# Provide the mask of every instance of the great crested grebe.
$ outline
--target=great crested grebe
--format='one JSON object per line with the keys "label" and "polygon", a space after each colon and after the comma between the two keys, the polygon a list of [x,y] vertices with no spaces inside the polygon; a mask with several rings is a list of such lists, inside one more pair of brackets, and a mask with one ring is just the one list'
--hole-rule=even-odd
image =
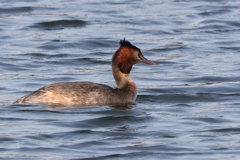
{"label": "great crested grebe", "polygon": [[133,45],[128,41],[124,39],[120,41],[120,47],[115,53],[112,58],[112,73],[115,79],[118,88],[112,88],[106,85],[96,83],[88,82],[63,82],[51,84],[45,86],[33,92],[22,97],[13,103],[43,104],[50,105],[73,106],[86,106],[95,105],[118,104],[129,103],[134,102],[137,96],[137,88],[135,84],[131,79],[129,75],[133,65],[141,62],[152,65],[156,65],[156,63],[150,61],[145,58],[142,54],[140,49]]}

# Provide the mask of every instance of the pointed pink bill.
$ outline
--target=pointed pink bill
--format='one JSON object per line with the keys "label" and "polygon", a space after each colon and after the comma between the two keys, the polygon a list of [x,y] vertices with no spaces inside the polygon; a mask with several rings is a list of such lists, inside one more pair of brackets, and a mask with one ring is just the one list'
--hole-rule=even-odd
{"label": "pointed pink bill", "polygon": [[147,59],[142,55],[139,55],[139,56],[143,63],[145,63],[151,65],[157,65],[157,64]]}

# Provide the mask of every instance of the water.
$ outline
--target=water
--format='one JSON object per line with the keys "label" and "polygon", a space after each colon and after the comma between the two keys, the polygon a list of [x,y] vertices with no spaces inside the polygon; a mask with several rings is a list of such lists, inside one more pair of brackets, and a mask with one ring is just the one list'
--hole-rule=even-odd
{"label": "water", "polygon": [[[199,0],[194,1],[174,0],[170,1],[166,0],[130,1],[122,0],[97,2],[89,0],[82,1],[54,0],[26,0],[16,1],[2,0],[0,7],[0,50],[1,54],[0,65],[0,158],[5,159],[98,159],[179,159],[183,160],[196,159],[240,159],[240,142],[239,138],[240,130],[240,79],[239,75],[240,61],[240,17],[240,2],[236,0]],[[150,66],[143,64],[138,64],[133,67],[131,76],[138,86],[138,97],[135,104],[127,106],[101,106],[58,108],[40,105],[15,105],[11,104],[18,98],[47,84],[65,81],[89,81],[101,83],[114,87],[115,83],[112,77],[110,63],[112,55],[119,46],[118,41],[124,37],[142,50],[145,57],[156,62],[158,66]]]}

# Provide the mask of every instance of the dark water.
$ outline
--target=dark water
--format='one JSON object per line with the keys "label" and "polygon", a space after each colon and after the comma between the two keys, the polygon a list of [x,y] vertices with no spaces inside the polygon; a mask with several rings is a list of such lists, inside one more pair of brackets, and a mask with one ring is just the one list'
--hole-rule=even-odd
{"label": "dark water", "polygon": [[[198,0],[194,1],[176,0],[168,0],[128,1],[124,0],[104,1],[50,0],[1,0],[0,5],[0,99],[0,158],[5,159],[98,159],[185,159],[236,159],[240,158],[240,43],[240,0]],[[90,81],[115,86],[111,73],[110,61],[112,55],[119,46],[118,41],[124,37],[141,49],[145,57],[156,62],[158,66],[150,66],[143,64],[134,65],[131,75],[138,86],[138,97],[135,104],[128,106],[100,106],[61,108],[51,108],[41,105],[15,105],[11,104],[18,98],[47,84],[64,81]]]}

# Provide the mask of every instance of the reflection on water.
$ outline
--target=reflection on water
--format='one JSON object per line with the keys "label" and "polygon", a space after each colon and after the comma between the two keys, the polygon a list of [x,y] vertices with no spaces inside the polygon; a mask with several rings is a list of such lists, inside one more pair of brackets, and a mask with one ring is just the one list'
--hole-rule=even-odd
{"label": "reflection on water", "polygon": [[[141,159],[238,159],[239,151],[239,112],[239,81],[240,53],[239,42],[239,10],[240,2],[235,0],[217,1],[129,1],[104,1],[100,2],[86,1],[23,1],[3,1],[0,10],[0,42],[1,46],[0,73],[0,118],[1,122],[0,143],[0,157],[6,159]],[[111,73],[111,56],[119,46],[118,41],[124,37],[140,48],[145,56],[159,64],[155,66],[149,66],[138,64],[134,66],[131,75],[138,87],[138,97],[135,104],[110,106],[67,107],[34,105],[20,105],[12,104],[16,99],[47,84],[66,81],[88,81],[100,83],[115,87],[115,83]]]}

